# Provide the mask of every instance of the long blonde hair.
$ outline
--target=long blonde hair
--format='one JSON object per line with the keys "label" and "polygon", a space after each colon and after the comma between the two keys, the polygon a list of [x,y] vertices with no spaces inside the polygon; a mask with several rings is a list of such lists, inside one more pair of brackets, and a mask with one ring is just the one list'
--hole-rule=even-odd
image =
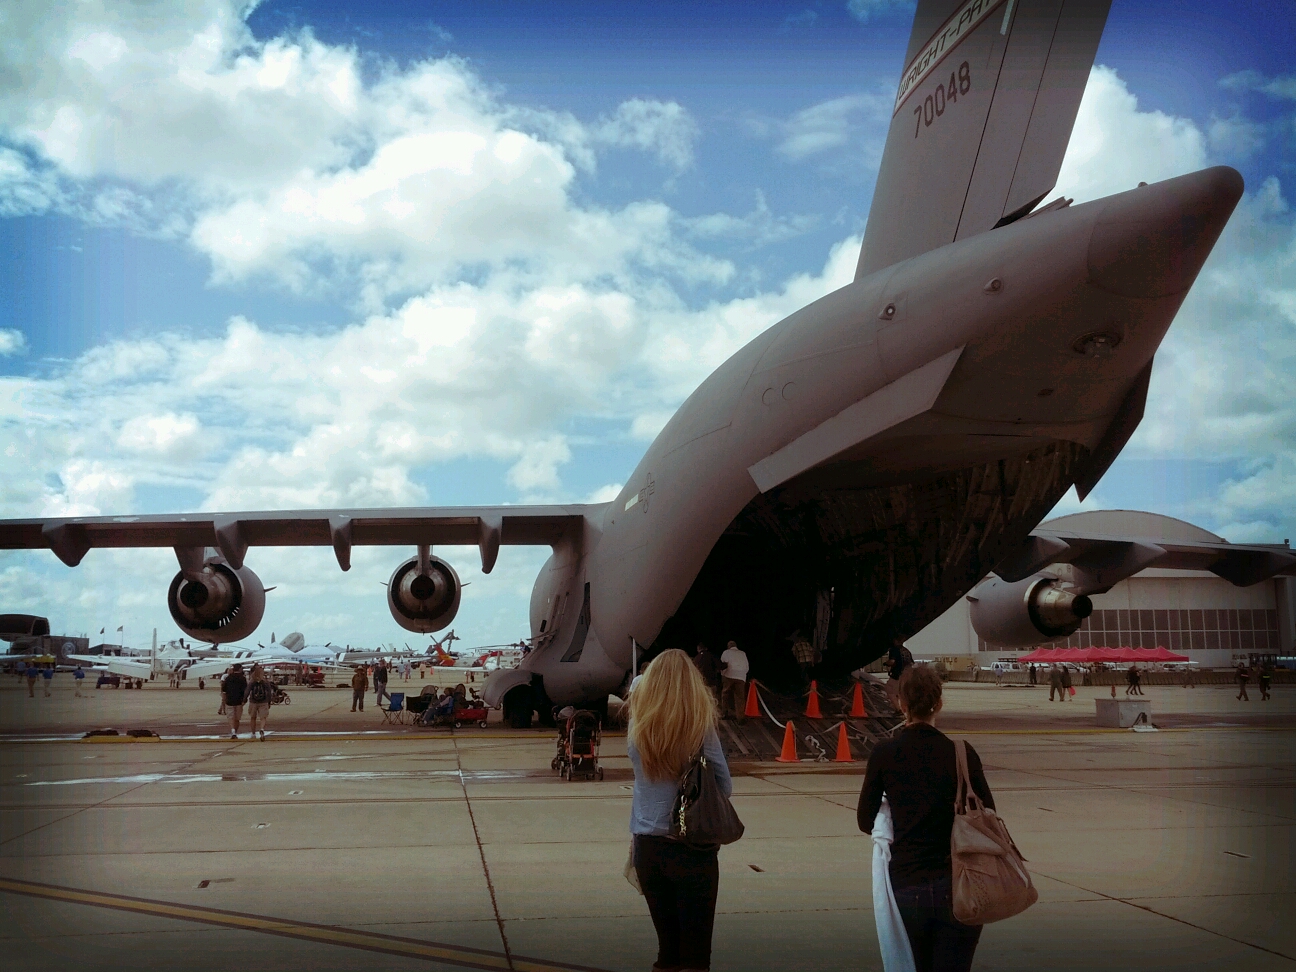
{"label": "long blonde hair", "polygon": [[696,667],[685,652],[673,649],[664,652],[650,663],[631,696],[629,737],[639,752],[644,772],[649,779],[660,781],[674,780],[682,774],[691,759],[701,748],[707,733],[714,727],[717,717],[715,700]]}

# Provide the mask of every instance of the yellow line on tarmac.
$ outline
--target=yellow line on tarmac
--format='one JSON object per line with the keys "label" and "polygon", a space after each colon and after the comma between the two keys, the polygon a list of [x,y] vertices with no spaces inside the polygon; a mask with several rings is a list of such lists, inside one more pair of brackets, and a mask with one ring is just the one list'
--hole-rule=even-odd
{"label": "yellow line on tarmac", "polygon": [[467,947],[400,937],[333,926],[313,924],[238,912],[97,892],[0,877],[0,891],[73,903],[277,935],[309,941],[444,963],[463,968],[525,972],[601,972],[587,967],[516,956]]}

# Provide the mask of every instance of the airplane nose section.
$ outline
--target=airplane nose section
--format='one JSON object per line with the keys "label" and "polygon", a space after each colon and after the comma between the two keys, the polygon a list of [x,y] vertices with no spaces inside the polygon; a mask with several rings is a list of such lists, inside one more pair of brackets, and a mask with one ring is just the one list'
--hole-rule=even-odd
{"label": "airplane nose section", "polygon": [[1244,188],[1242,176],[1234,169],[1222,165],[1114,196],[1096,220],[1088,251],[1088,269],[1091,282],[1103,290],[1126,297],[1155,298],[1185,292],[1194,281],[1241,196]]}

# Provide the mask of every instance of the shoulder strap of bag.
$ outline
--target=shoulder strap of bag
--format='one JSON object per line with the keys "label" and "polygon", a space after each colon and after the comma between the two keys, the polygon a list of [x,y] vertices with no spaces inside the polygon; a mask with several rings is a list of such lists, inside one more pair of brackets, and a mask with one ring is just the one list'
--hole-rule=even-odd
{"label": "shoulder strap of bag", "polygon": [[956,795],[954,806],[955,815],[966,813],[966,796],[968,787],[965,740],[959,739],[954,741],[956,756],[956,770],[957,774]]}
{"label": "shoulder strap of bag", "polygon": [[958,738],[955,742],[957,774],[957,785],[955,807],[955,814],[965,814],[971,809],[984,810],[984,804],[971,786],[966,747],[966,741]]}

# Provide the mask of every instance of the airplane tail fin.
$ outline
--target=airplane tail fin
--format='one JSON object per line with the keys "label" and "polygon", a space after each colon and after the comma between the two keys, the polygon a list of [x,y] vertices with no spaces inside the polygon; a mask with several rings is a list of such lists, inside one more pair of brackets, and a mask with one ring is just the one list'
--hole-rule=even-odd
{"label": "airplane tail fin", "polygon": [[1031,212],[1055,184],[1107,16],[1111,0],[919,0],[859,261],[856,279],[945,244],[989,230]]}

